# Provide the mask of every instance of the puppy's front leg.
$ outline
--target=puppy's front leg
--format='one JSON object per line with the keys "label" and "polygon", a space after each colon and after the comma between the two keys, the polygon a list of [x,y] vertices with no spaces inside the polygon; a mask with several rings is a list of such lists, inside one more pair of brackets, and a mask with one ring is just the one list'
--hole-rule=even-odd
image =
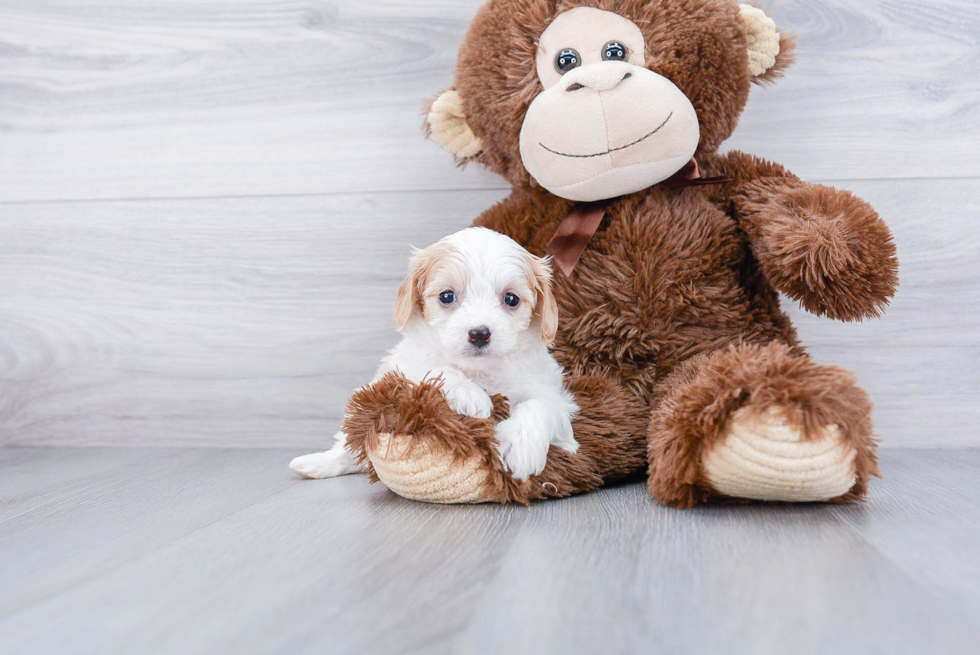
{"label": "puppy's front leg", "polygon": [[488,393],[482,388],[459,371],[448,367],[440,367],[430,371],[426,376],[427,380],[441,376],[443,392],[451,408],[457,413],[478,418],[490,418],[493,408],[493,403]]}
{"label": "puppy's front leg", "polygon": [[[499,442],[499,449],[502,461],[515,479],[524,480],[543,471],[547,462],[549,447],[552,442],[574,453],[578,445],[571,436],[571,423],[567,412],[563,416],[547,403],[537,399],[530,399],[515,405],[509,418],[497,424],[495,436]],[[570,441],[573,447],[567,446],[563,441]]]}
{"label": "puppy's front leg", "polygon": [[346,434],[340,431],[335,434],[335,444],[329,451],[297,457],[290,462],[290,468],[300,476],[312,479],[322,479],[355,473],[364,472],[362,466],[358,464],[346,449]]}

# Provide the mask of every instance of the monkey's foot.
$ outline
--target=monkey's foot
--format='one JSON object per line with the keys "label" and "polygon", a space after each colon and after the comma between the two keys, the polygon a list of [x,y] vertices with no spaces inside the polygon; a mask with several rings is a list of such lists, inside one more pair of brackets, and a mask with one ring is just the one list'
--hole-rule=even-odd
{"label": "monkey's foot", "polygon": [[715,491],[728,496],[757,500],[798,502],[825,501],[843,496],[854,486],[857,476],[855,467],[856,449],[842,439],[838,425],[826,425],[805,440],[802,430],[793,428],[785,416],[785,410],[777,405],[761,411],[751,412],[747,407],[734,412],[727,422],[720,439],[702,458],[702,469],[705,479]]}
{"label": "monkey's foot", "polygon": [[436,503],[477,503],[500,501],[488,493],[489,468],[485,464],[482,457],[476,456],[461,459],[446,449],[433,448],[427,441],[416,441],[412,435],[378,434],[376,443],[365,452],[378,479],[392,491],[401,496],[412,500]]}

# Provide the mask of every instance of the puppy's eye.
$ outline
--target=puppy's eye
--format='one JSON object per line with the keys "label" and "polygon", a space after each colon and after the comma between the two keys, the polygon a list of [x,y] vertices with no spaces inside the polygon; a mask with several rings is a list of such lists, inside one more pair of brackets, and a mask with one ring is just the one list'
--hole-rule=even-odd
{"label": "puppy's eye", "polygon": [[565,49],[559,52],[555,60],[555,67],[558,72],[563,74],[579,66],[581,62],[579,54],[575,49]]}
{"label": "puppy's eye", "polygon": [[514,308],[518,306],[520,302],[520,300],[518,296],[512,293],[506,293],[503,297],[503,303],[510,307]]}
{"label": "puppy's eye", "polygon": [[602,56],[603,60],[610,61],[622,61],[626,59],[627,53],[626,47],[621,43],[613,40],[604,46]]}
{"label": "puppy's eye", "polygon": [[456,300],[456,295],[452,290],[448,290],[441,293],[439,297],[440,302],[444,305],[449,305],[453,304]]}

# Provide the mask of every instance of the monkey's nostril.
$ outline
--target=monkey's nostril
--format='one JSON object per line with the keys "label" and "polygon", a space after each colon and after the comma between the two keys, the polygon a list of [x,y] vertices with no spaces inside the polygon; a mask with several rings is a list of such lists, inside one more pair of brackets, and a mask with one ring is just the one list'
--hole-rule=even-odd
{"label": "monkey's nostril", "polygon": [[583,85],[579,83],[573,83],[566,88],[566,92],[571,92],[584,88],[584,85]]}

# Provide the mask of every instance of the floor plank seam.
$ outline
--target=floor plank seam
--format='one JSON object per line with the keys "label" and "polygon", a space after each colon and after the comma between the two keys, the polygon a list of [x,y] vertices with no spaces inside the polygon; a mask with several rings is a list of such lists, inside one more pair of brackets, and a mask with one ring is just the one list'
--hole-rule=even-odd
{"label": "floor plank seam", "polygon": [[[249,194],[149,196],[91,198],[75,198],[0,200],[0,207],[5,206],[116,203],[143,202],[164,202],[168,201],[183,202],[198,200],[205,201],[263,199],[280,198],[306,198],[348,196],[372,196],[394,194],[431,194],[489,192],[495,191],[508,192],[513,188],[505,184],[490,184],[489,185],[458,187],[365,189],[354,191],[322,191]],[[980,180],[980,176],[970,175],[963,176],[948,175],[944,176],[915,176],[832,178],[808,178],[809,183],[828,185],[858,183],[891,182],[928,182],[938,180],[956,182],[966,182]]]}

